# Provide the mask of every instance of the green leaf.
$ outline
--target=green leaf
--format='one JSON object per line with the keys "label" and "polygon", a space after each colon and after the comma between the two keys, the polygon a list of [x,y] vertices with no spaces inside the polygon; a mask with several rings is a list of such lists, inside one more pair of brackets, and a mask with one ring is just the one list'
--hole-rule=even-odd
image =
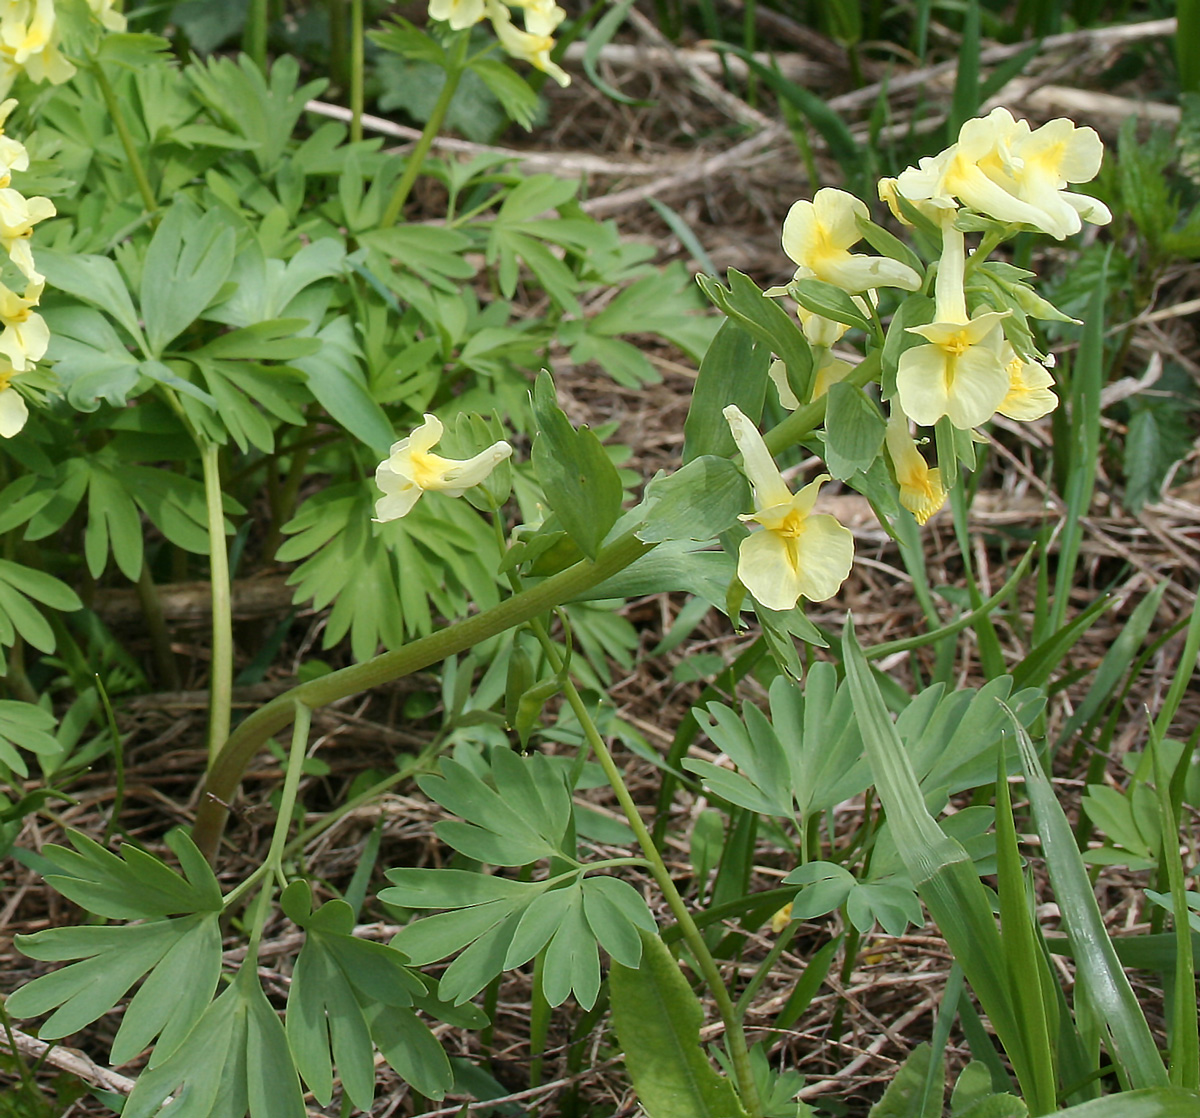
{"label": "green leaf", "polygon": [[849,326],[871,332],[871,324],[849,294],[832,284],[817,279],[807,278],[793,281],[789,286],[789,291],[797,301],[809,311]]}
{"label": "green leaf", "polygon": [[1126,1091],[1072,1106],[1058,1112],[1060,1118],[1193,1118],[1200,1106],[1200,1093],[1188,1089],[1169,1087],[1159,1087]]}
{"label": "green leaf", "polygon": [[527,131],[531,130],[540,102],[537,94],[528,83],[507,65],[494,58],[475,58],[469,66],[495,97],[509,117]]}
{"label": "green leaf", "polygon": [[47,875],[46,880],[60,893],[89,911],[111,919],[140,919],[195,912],[218,912],[222,910],[222,899],[217,881],[205,859],[191,857],[196,848],[183,830],[175,830],[167,839],[173,849],[187,851],[184,875],[180,875],[155,858],[130,843],[123,845],[120,858],[80,832],[69,831],[67,836],[75,850],[52,844],[45,847],[43,853],[60,872]]}
{"label": "green leaf", "polygon": [[714,539],[737,522],[739,514],[748,507],[750,492],[744,474],[729,459],[706,455],[693,459],[671,475],[657,475],[647,486],[645,496],[645,524],[635,532],[639,539],[648,542],[683,539],[700,541]]}
{"label": "green leaf", "polygon": [[1050,877],[1090,1004],[1111,1038],[1113,1052],[1134,1087],[1166,1085],[1168,1077],[1143,1012],[1125,974],[1105,928],[1092,885],[1079,852],[1071,826],[1034,751],[1027,731],[1013,720],[1025,774],[1026,786]]}
{"label": "green leaf", "polygon": [[[454,1072],[444,1049],[427,1025],[410,1009],[373,1003],[365,1011],[372,1039],[387,1062],[402,1079],[431,1100],[441,1100],[454,1086]],[[481,1022],[474,1020],[464,1027],[481,1027]]]}
{"label": "green leaf", "polygon": [[944,1059],[941,1063],[940,1073],[935,1073],[933,1084],[942,1086],[940,1091],[927,1091],[933,1050],[928,1042],[923,1042],[914,1047],[892,1079],[882,1097],[870,1110],[868,1118],[941,1118],[943,1107],[944,1082],[945,1076]]}
{"label": "green leaf", "polygon": [[169,207],[146,252],[141,279],[140,302],[150,354],[156,356],[204,311],[220,291],[232,268],[236,235],[218,211],[212,210],[201,215],[195,206],[180,199]]}
{"label": "green leaf", "polygon": [[[68,927],[17,937],[17,946],[25,955],[42,960],[83,960],[33,980],[8,998],[7,1010],[19,1018],[56,1010],[39,1029],[40,1035],[53,1039],[73,1034],[112,1009],[120,998],[148,971],[150,976],[131,1002],[113,1044],[113,1060],[121,1064],[139,1053],[158,1033],[163,1034],[155,1056],[162,1058],[176,1047],[199,1018],[216,987],[221,964],[221,944],[217,913],[206,913],[133,925]],[[179,974],[187,973],[188,981],[180,985]],[[196,969],[179,970],[184,963]]]}
{"label": "green leaf", "polygon": [[552,377],[545,371],[538,375],[532,403],[539,430],[532,449],[533,466],[548,503],[583,553],[593,560],[621,510],[622,488],[618,473],[596,435],[586,427],[575,430],[557,404]]}
{"label": "green leaf", "polygon": [[650,1118],[741,1118],[744,1113],[731,1083],[716,1072],[704,1052],[698,1033],[704,1017],[701,1006],[675,960],[657,934],[641,931],[642,959],[636,970],[614,962],[609,979],[614,1024],[639,1102]]}
{"label": "green leaf", "polygon": [[39,247],[37,259],[38,268],[44,273],[50,286],[75,296],[101,309],[122,326],[149,357],[139,323],[139,317],[120,271],[112,260],[103,256],[67,253]]}
{"label": "green leaf", "polygon": [[80,411],[94,412],[103,400],[116,407],[123,407],[141,380],[142,372],[137,358],[131,354],[109,320],[89,306],[46,307],[45,317],[52,334],[47,356],[55,364],[55,372],[71,406]]}
{"label": "green leaf", "polygon": [[703,454],[729,459],[737,448],[722,411],[728,404],[735,404],[750,418],[758,417],[762,411],[771,351],[767,345],[756,343],[752,335],[730,318],[721,325],[702,359],[684,426],[685,437],[682,459],[685,464]]}
{"label": "green leaf", "polygon": [[883,441],[886,425],[878,407],[868,398],[861,388],[845,382],[831,384],[827,394],[828,398],[825,421],[825,459],[830,472],[836,479],[845,480],[860,471],[866,471],[878,457]]}

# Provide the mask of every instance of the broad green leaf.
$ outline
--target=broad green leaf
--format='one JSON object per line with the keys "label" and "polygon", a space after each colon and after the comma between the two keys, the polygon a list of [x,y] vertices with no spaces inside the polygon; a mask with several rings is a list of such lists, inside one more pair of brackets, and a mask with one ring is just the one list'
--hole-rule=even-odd
{"label": "broad green leaf", "polygon": [[[454,1084],[453,1070],[443,1047],[427,1026],[412,1010],[375,1003],[367,1008],[366,1013],[372,1039],[388,1063],[401,1078],[431,1100],[441,1100]],[[472,1021],[467,1027],[479,1028],[482,1022]]]}
{"label": "broad green leaf", "polygon": [[548,503],[585,555],[594,559],[620,511],[623,490],[617,471],[595,434],[587,428],[574,429],[556,402],[553,382],[549,374],[543,371],[535,384],[533,407],[539,430],[532,449],[533,466]]}
{"label": "broad green leaf", "polygon": [[142,374],[138,359],[129,351],[109,320],[91,307],[77,306],[46,307],[45,317],[52,333],[47,355],[55,364],[55,373],[66,392],[68,402],[78,411],[94,412],[104,400],[115,407],[122,407],[140,382]]}
{"label": "broad green leaf", "polygon": [[656,934],[642,931],[642,960],[635,970],[614,962],[609,976],[614,1025],[639,1102],[650,1118],[740,1118],[744,1114],[731,1082],[718,1074],[709,1062],[700,1041],[699,1030],[704,1018],[701,1005],[667,948]]}
{"label": "broad green leaf", "polygon": [[232,268],[234,256],[235,233],[216,209],[200,214],[194,205],[179,199],[170,206],[158,227],[146,253],[141,280],[140,302],[150,354],[159,357],[167,345],[203,312],[221,289]]}
{"label": "broad green leaf", "polygon": [[45,275],[50,286],[75,296],[101,309],[124,328],[149,357],[139,323],[139,317],[128,288],[115,263],[105,256],[60,252],[45,248],[38,248],[37,266]]}
{"label": "broad green leaf", "polygon": [[868,1118],[942,1118],[945,1071],[942,1059],[940,1071],[935,1073],[933,1083],[942,1089],[934,1091],[927,1091],[933,1054],[929,1043],[923,1042],[915,1047],[890,1081],[883,1096],[870,1110]]}
{"label": "broad green leaf", "polygon": [[635,969],[640,965],[642,946],[639,930],[652,933],[656,930],[654,919],[640,893],[625,881],[606,875],[595,875],[584,878],[582,890],[584,914],[592,933],[598,942],[617,963]]}
{"label": "broad green leaf", "polygon": [[1059,1118],[1193,1118],[1200,1110],[1200,1093],[1187,1089],[1171,1087],[1157,1087],[1126,1091],[1072,1106],[1058,1112]]}
{"label": "broad green leaf", "polygon": [[730,458],[736,448],[722,409],[734,403],[750,418],[759,416],[762,410],[771,351],[768,345],[756,343],[753,336],[737,323],[727,319],[721,326],[702,359],[684,426],[685,438],[682,459],[685,464],[702,454]]}
{"label": "broad green leaf", "polygon": [[639,538],[649,543],[674,539],[705,540],[714,539],[737,522],[738,515],[748,507],[750,492],[744,474],[728,459],[705,455],[692,460],[673,474],[656,476],[647,486],[645,497],[645,524],[635,532]]}
{"label": "broad green leaf", "polygon": [[531,130],[539,105],[538,95],[527,83],[506,64],[495,58],[475,58],[469,65],[500,103],[509,117],[527,131]]}
{"label": "broad green leaf", "polygon": [[811,312],[844,324],[850,327],[870,332],[871,324],[849,294],[834,285],[820,280],[810,278],[793,281],[788,290],[799,303]]}
{"label": "broad green leaf", "polygon": [[828,390],[825,423],[825,458],[830,473],[836,478],[843,480],[853,477],[858,471],[866,471],[877,458],[882,445],[886,424],[876,405],[871,402],[861,388],[845,382],[836,382]]}

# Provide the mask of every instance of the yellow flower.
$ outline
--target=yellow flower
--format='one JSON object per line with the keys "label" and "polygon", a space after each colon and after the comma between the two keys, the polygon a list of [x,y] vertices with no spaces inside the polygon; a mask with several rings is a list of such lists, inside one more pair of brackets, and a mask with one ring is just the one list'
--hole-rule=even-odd
{"label": "yellow flower", "polygon": [[1002,345],[1001,358],[1009,378],[1009,391],[996,409],[1001,414],[1015,420],[1028,422],[1042,417],[1057,407],[1058,399],[1052,390],[1053,379],[1044,367],[1036,362],[1027,361],[1017,354],[1010,344],[1006,342]]}
{"label": "yellow flower", "polygon": [[553,33],[565,17],[565,11],[554,3],[541,2],[527,5],[524,13],[525,30],[521,30],[514,25],[508,8],[497,0],[485,0],[487,13],[502,47],[510,56],[527,62],[552,77],[562,87],[570,85],[570,76],[549,57],[555,44]]}
{"label": "yellow flower", "polygon": [[970,429],[989,420],[1009,390],[1010,378],[1000,358],[1002,334],[998,326],[1008,312],[987,312],[968,319],[964,292],[965,246],[963,233],[954,226],[954,211],[944,210],[941,217],[943,244],[935,285],[935,323],[907,328],[931,343],[910,348],[900,356],[897,373],[897,390],[901,411],[920,426],[931,426],[945,414],[956,428]]}
{"label": "yellow flower", "polygon": [[32,308],[38,304],[43,287],[41,282],[29,284],[24,297],[0,283],[0,323],[3,327],[0,337],[0,352],[18,372],[28,370],[44,356],[49,343],[49,330],[41,316],[33,312]]}
{"label": "yellow flower", "polygon": [[452,29],[461,30],[472,26],[482,20],[485,14],[484,0],[430,0],[428,12],[430,18],[447,21]]}
{"label": "yellow flower", "polygon": [[0,103],[0,188],[7,188],[11,180],[11,172],[27,170],[29,163],[29,156],[24,144],[4,134],[3,125],[17,104],[16,99],[10,98]]}
{"label": "yellow flower", "polygon": [[28,418],[28,409],[22,396],[12,387],[10,382],[17,371],[10,366],[6,367],[4,362],[0,361],[0,437],[11,438],[22,430]]}
{"label": "yellow flower", "polygon": [[847,192],[831,188],[823,188],[817,192],[812,201],[800,200],[793,204],[784,222],[782,240],[784,251],[797,265],[796,278],[815,278],[835,285],[852,294],[880,287],[896,287],[911,291],[919,290],[922,278],[905,264],[886,257],[873,257],[850,253],[849,249],[863,238],[856,219],[870,217],[865,203]]}
{"label": "yellow flower", "polygon": [[967,207],[1002,222],[1027,224],[1060,239],[1079,231],[1081,218],[1100,225],[1112,220],[1108,210],[1094,198],[1067,192],[1067,184],[1089,181],[1099,170],[1103,147],[1094,129],[1077,127],[1061,117],[1032,132],[1026,120],[1015,120],[1006,108],[996,108],[988,116],[964,122],[957,143],[935,156],[921,159],[917,168],[909,168],[880,193],[893,190],[914,203],[926,202],[941,207],[953,206],[956,199]]}
{"label": "yellow flower", "polygon": [[[811,400],[817,399],[826,393],[832,384],[842,380],[852,371],[853,367],[849,362],[834,357],[825,350],[816,358]],[[776,387],[781,405],[789,410],[795,410],[801,406],[801,402],[792,390],[787,380],[785,363],[777,360],[772,363],[768,371],[769,377]]]}
{"label": "yellow flower", "polygon": [[770,925],[772,932],[778,935],[781,932],[790,924],[793,904],[789,902],[777,911],[771,918]]}
{"label": "yellow flower", "polygon": [[19,72],[23,71],[34,82],[48,81],[59,85],[75,74],[75,68],[59,51],[59,32],[53,0],[7,0],[0,10],[0,94],[6,92]]}
{"label": "yellow flower", "polygon": [[755,425],[734,405],[728,405],[723,412],[743,458],[743,470],[752,484],[755,512],[741,516],[741,520],[756,522],[764,529],[745,538],[739,548],[738,576],[749,592],[766,608],[781,610],[793,609],[800,597],[820,602],[833,596],[848,575],[853,561],[853,535],[831,515],[811,513],[821,485],[830,475],[821,475],[793,496],[784,481]]}
{"label": "yellow flower", "polygon": [[918,524],[923,525],[945,504],[946,492],[940,480],[940,470],[929,467],[910,434],[908,420],[901,410],[893,409],[886,430],[886,444],[899,488],[900,503],[914,516]]}
{"label": "yellow flower", "polygon": [[125,32],[127,24],[125,16],[113,8],[113,0],[87,0],[93,14],[102,25],[108,30],[116,32]]}
{"label": "yellow flower", "polygon": [[385,495],[375,503],[376,521],[385,522],[406,516],[424,491],[439,491],[451,497],[458,497],[466,490],[483,482],[497,465],[511,455],[512,447],[500,440],[469,460],[447,459],[430,452],[443,434],[443,425],[433,414],[426,414],[422,425],[416,428],[410,436],[393,444],[388,457],[376,469],[376,484]]}

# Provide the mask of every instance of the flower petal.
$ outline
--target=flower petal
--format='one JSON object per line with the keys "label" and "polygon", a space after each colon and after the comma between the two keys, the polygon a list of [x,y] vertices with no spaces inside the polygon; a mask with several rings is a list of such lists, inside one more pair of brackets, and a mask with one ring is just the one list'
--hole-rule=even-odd
{"label": "flower petal", "polygon": [[751,533],[739,546],[738,577],[758,602],[769,609],[788,610],[795,606],[801,592],[801,583],[797,568],[794,541],[768,529]]}
{"label": "flower petal", "polygon": [[743,457],[743,471],[751,482],[754,492],[755,508],[760,509],[791,502],[792,495],[783,479],[756,426],[734,405],[729,405],[723,411],[736,444]]}

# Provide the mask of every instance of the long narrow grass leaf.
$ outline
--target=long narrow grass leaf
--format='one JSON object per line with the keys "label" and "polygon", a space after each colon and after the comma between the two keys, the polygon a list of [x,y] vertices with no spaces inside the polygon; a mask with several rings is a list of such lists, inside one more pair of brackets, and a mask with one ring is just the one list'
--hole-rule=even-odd
{"label": "long narrow grass leaf", "polygon": [[1056,1106],[1055,1087],[1056,1081],[1051,1040],[1052,1029],[1048,1017],[1049,1006],[1043,996],[1045,960],[1037,944],[1029,908],[1025,879],[1022,870],[1004,761],[1005,751],[1001,750],[996,789],[996,812],[995,819],[998,897],[1005,962],[1012,992],[1017,1026],[1023,1034],[1028,1058],[1029,1082],[1021,1081],[1023,1096],[1034,1115],[1049,1113]]}
{"label": "long narrow grass leaf", "polygon": [[980,0],[967,0],[962,37],[959,50],[956,79],[950,114],[947,123],[947,144],[952,144],[957,140],[959,129],[964,122],[976,115],[980,102],[980,82],[979,78],[981,23]]}
{"label": "long narrow grass leaf", "polygon": [[1179,825],[1169,789],[1169,775],[1163,762],[1161,736],[1152,725],[1148,751],[1152,754],[1162,839],[1162,855],[1170,888],[1176,945],[1175,968],[1175,996],[1173,1001],[1169,1051],[1169,1074],[1173,1085],[1200,1089],[1200,1041],[1196,1000],[1193,994],[1195,986],[1190,918],[1183,866],[1179,848]]}
{"label": "long narrow grass leaf", "polygon": [[989,1017],[993,1028],[1014,1063],[1026,1064],[1023,1040],[1015,1022],[1011,997],[1004,976],[1003,950],[988,896],[965,849],[940,829],[928,810],[899,734],[887,711],[877,683],[856,638],[852,620],[848,616],[842,642],[844,664],[854,708],[876,786],[905,867]]}
{"label": "long narrow grass leaf", "polygon": [[1051,634],[1063,628],[1083,533],[1083,522],[1090,507],[1099,455],[1100,394],[1104,378],[1104,312],[1107,283],[1107,262],[1095,280],[1085,317],[1080,346],[1070,376],[1071,426],[1064,524],[1059,541],[1059,557],[1048,625]]}
{"label": "long narrow grass leaf", "polygon": [[1128,1091],[1079,1104],[1058,1112],[1059,1118],[1194,1118],[1200,1111],[1200,1093],[1181,1088],[1162,1087]]}
{"label": "long narrow grass leaf", "polygon": [[1113,1053],[1134,1088],[1168,1085],[1168,1077],[1144,1015],[1105,928],[1091,882],[1075,842],[1073,830],[1038,759],[1027,732],[1010,713],[1024,768],[1026,786],[1050,877],[1082,981],[1097,1017],[1104,1023],[1111,1039]]}
{"label": "long narrow grass leaf", "polygon": [[1050,675],[1080,638],[1113,603],[1114,599],[1111,595],[1105,594],[1099,596],[1082,612],[1068,624],[1059,626],[1049,637],[1040,643],[1013,669],[1014,689],[1032,686],[1041,686],[1048,680]]}

